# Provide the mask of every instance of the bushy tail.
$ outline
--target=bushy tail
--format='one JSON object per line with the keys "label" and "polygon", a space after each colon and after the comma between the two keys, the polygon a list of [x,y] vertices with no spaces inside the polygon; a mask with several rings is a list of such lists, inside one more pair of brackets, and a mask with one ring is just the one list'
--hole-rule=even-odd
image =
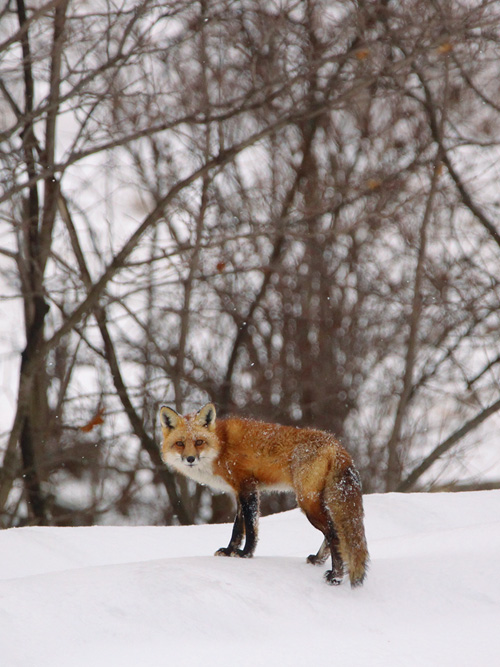
{"label": "bushy tail", "polygon": [[362,584],[366,575],[369,558],[363,522],[364,513],[363,508],[361,484],[358,472],[352,464],[340,471],[330,473],[324,492],[324,500],[326,508],[333,522],[339,541],[340,554],[349,571],[350,582],[352,587],[358,586]]}

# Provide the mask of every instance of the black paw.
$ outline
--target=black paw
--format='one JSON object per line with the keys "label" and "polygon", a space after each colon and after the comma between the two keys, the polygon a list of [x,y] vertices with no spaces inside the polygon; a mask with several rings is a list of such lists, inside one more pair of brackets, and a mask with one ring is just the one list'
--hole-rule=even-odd
{"label": "black paw", "polygon": [[237,549],[230,555],[233,557],[246,558],[250,558],[254,555],[253,554],[252,552],[247,552],[243,549]]}
{"label": "black paw", "polygon": [[221,548],[216,551],[214,555],[217,556],[227,557],[250,558],[253,556],[253,552],[247,552],[241,549],[234,549],[228,547],[224,548]]}
{"label": "black paw", "polygon": [[317,554],[312,554],[307,557],[306,562],[310,564],[316,565],[320,565],[324,563],[326,559],[326,558],[319,557]]}
{"label": "black paw", "polygon": [[214,555],[219,557],[230,557],[234,555],[234,551],[228,547],[226,548],[221,548],[216,551]]}
{"label": "black paw", "polygon": [[340,574],[332,570],[327,570],[324,575],[324,577],[326,581],[329,585],[337,586],[341,584],[343,576]]}

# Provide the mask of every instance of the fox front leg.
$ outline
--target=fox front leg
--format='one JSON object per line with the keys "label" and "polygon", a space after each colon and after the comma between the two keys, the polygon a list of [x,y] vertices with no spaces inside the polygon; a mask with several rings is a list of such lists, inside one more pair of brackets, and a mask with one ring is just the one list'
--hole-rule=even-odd
{"label": "fox front leg", "polygon": [[234,522],[230,541],[227,547],[218,549],[214,555],[217,556],[233,556],[239,549],[245,535],[245,527],[241,503],[238,498],[237,505],[237,510]]}
{"label": "fox front leg", "polygon": [[[245,493],[241,493],[238,499],[238,511],[235,520],[231,539],[227,548],[223,548],[218,550],[215,555],[248,558],[253,556],[257,541],[258,526],[259,504],[259,495],[257,490]],[[246,537],[244,549],[239,548],[244,534]]]}

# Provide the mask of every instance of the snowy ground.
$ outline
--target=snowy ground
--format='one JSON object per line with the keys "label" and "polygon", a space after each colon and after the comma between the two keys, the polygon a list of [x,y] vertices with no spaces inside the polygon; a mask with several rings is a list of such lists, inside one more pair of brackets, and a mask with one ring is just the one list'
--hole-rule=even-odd
{"label": "snowy ground", "polygon": [[322,538],[297,510],[262,520],[257,556],[252,560],[214,558],[209,555],[229,540],[230,526],[202,526],[183,528],[31,528],[0,531],[0,664],[4,667],[75,667],[291,666],[327,665],[383,667],[434,666],[464,667],[500,664],[500,490],[467,494],[377,495],[365,497],[367,533],[372,562],[364,587],[352,591],[347,584],[331,588],[322,581],[323,568],[305,564],[305,556],[317,549]]}

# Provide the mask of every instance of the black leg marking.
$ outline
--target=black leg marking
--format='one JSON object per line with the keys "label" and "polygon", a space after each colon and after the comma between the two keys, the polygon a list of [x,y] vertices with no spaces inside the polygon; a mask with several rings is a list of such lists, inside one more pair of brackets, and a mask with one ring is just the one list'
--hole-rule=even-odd
{"label": "black leg marking", "polygon": [[240,499],[245,526],[246,540],[243,550],[238,550],[237,555],[241,557],[251,557],[254,553],[257,542],[258,530],[259,508],[259,494],[257,489],[248,493],[240,495]]}
{"label": "black leg marking", "polygon": [[238,498],[237,505],[237,510],[234,522],[230,541],[227,547],[218,549],[215,553],[216,556],[233,556],[239,549],[245,534],[245,526],[241,504]]}
{"label": "black leg marking", "polygon": [[[238,500],[238,510],[234,524],[231,540],[227,548],[222,548],[217,551],[215,555],[220,556],[224,556],[248,558],[252,557],[256,547],[258,530],[259,506],[259,495],[257,489],[249,492],[240,493]],[[246,538],[243,550],[239,548],[244,535]]]}
{"label": "black leg marking", "polygon": [[331,585],[341,585],[344,574],[344,564],[339,549],[339,538],[334,528],[332,526],[332,533],[329,541],[330,543],[330,549],[332,560],[332,569],[326,571],[324,576],[326,581]]}

